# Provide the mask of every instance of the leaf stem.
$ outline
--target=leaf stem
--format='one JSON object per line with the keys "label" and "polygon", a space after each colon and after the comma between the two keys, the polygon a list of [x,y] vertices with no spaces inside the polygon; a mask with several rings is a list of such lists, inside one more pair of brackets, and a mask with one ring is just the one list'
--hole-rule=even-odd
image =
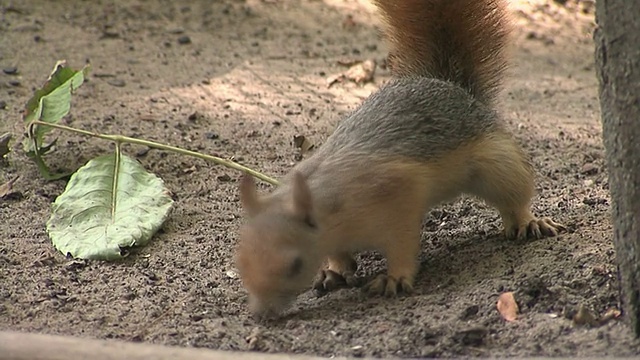
{"label": "leaf stem", "polygon": [[118,186],[120,173],[121,157],[121,144],[123,143],[119,142],[115,142],[115,148],[114,161],[115,161],[114,168],[114,174],[112,187],[111,210],[111,216],[112,222],[116,217],[116,208],[118,191]]}
{"label": "leaf stem", "polygon": [[237,163],[233,161],[184,149],[177,147],[154,142],[146,140],[133,138],[120,135],[108,135],[74,128],[63,125],[36,120],[34,120],[30,123],[37,125],[46,126],[58,129],[98,138],[115,142],[116,144],[121,143],[127,143],[145,146],[152,148],[169,151],[210,161],[216,164],[247,173],[263,181],[278,187],[279,182],[275,179]]}

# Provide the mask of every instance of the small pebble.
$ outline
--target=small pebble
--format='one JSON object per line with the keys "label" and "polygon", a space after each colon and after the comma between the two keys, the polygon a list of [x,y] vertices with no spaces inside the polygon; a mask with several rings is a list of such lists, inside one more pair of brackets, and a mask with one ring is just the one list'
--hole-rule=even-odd
{"label": "small pebble", "polygon": [[6,74],[11,75],[16,75],[18,72],[18,68],[14,66],[11,67],[3,68],[3,72]]}
{"label": "small pebble", "polygon": [[11,80],[7,83],[12,86],[17,87],[21,85],[21,82],[17,80]]}
{"label": "small pebble", "polygon": [[107,80],[107,83],[113,86],[118,87],[123,87],[127,84],[126,83],[124,80],[118,79],[109,79],[111,80]]}
{"label": "small pebble", "polygon": [[197,112],[193,112],[195,113],[191,113],[188,117],[188,120],[192,121],[196,121],[198,119],[199,115],[199,113]]}
{"label": "small pebble", "polygon": [[213,132],[206,132],[205,135],[206,138],[212,140],[218,139],[219,137],[219,135],[217,133]]}
{"label": "small pebble", "polygon": [[7,102],[3,100],[0,100],[0,110],[2,110],[6,109],[7,105]]}
{"label": "small pebble", "polygon": [[580,172],[585,175],[593,175],[598,173],[599,171],[599,167],[592,163],[587,163],[583,165]]}
{"label": "small pebble", "polygon": [[184,29],[179,27],[177,28],[173,28],[168,30],[167,32],[171,34],[180,34],[184,33]]}
{"label": "small pebble", "polygon": [[116,38],[120,37],[120,35],[118,31],[113,29],[108,29],[103,32],[103,36],[106,38]]}
{"label": "small pebble", "polygon": [[178,38],[178,43],[182,45],[191,43],[191,40],[189,36],[187,35],[183,35]]}
{"label": "small pebble", "polygon": [[147,147],[140,150],[136,153],[136,157],[143,157],[147,155],[151,148]]}
{"label": "small pebble", "polygon": [[468,320],[478,314],[479,310],[479,306],[477,305],[472,305],[463,310],[459,317],[462,321]]}

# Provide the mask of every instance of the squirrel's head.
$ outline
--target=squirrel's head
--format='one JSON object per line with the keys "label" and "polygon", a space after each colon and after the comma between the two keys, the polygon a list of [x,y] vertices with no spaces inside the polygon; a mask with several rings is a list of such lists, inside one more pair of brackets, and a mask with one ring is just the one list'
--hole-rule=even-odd
{"label": "squirrel's head", "polygon": [[258,197],[253,177],[245,174],[240,185],[240,197],[247,219],[240,230],[236,259],[236,264],[244,286],[249,293],[249,309],[258,317],[273,316],[285,309],[294,299],[310,285],[322,262],[317,253],[319,231],[314,214],[311,193],[306,180],[301,174],[294,172],[287,182],[271,195],[263,198]]}

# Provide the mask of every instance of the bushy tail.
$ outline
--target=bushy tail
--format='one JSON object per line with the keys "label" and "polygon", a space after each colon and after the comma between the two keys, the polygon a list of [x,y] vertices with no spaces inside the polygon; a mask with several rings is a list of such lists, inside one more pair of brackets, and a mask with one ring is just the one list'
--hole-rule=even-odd
{"label": "bushy tail", "polygon": [[426,76],[453,82],[466,89],[477,99],[486,103],[492,103],[498,95],[507,63],[504,48],[507,41],[510,28],[507,18],[505,2],[501,0],[373,0],[381,12],[386,28],[385,34],[390,46],[390,65],[394,76]]}

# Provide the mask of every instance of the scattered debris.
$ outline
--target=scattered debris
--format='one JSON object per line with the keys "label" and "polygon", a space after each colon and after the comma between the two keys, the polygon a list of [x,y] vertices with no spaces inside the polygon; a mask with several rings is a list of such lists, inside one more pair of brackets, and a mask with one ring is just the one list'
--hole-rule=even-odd
{"label": "scattered debris", "polygon": [[458,332],[452,336],[452,339],[467,346],[480,346],[483,344],[488,333],[488,329],[484,327],[476,327]]}
{"label": "scattered debris", "polygon": [[590,326],[597,325],[598,322],[594,314],[585,306],[581,304],[578,309],[572,320],[575,325],[580,326],[588,325]]}
{"label": "scattered debris", "polygon": [[363,84],[372,81],[375,73],[376,65],[376,61],[371,59],[363,61],[359,61],[354,64],[346,71],[328,78],[328,87],[330,87],[336,83],[341,82],[348,80],[355,82],[357,84]]}
{"label": "scattered debris", "polygon": [[68,262],[64,265],[65,270],[70,271],[75,271],[83,268],[87,266],[87,261],[82,259],[76,259]]}
{"label": "scattered debris", "polygon": [[108,80],[107,79],[107,83],[112,86],[117,87],[122,87],[126,86],[126,82],[124,80],[116,78]]}
{"label": "scattered debris", "polygon": [[18,175],[13,178],[4,184],[0,186],[0,198],[4,198],[12,193],[13,184],[18,180],[20,176]]}
{"label": "scattered debris", "polygon": [[229,270],[225,273],[229,278],[234,279],[238,278],[238,273],[233,270]]}
{"label": "scattered debris", "polygon": [[598,173],[599,171],[599,167],[596,165],[592,163],[587,163],[583,165],[580,172],[584,175],[593,175]]}
{"label": "scattered debris", "polygon": [[507,321],[511,322],[516,320],[519,309],[513,293],[514,292],[505,292],[500,295],[498,299],[497,305],[497,309],[503,318]]}
{"label": "scattered debris", "polygon": [[262,335],[260,328],[256,327],[251,330],[251,331],[249,335],[245,339],[248,345],[250,351],[258,350]]}
{"label": "scattered debris", "polygon": [[357,345],[352,347],[351,346],[352,356],[357,357],[362,357],[364,354],[364,347],[361,345]]}
{"label": "scattered debris", "polygon": [[293,141],[294,147],[301,150],[300,151],[301,155],[304,155],[310,151],[314,149],[314,144],[303,135],[295,135]]}
{"label": "scattered debris", "polygon": [[9,146],[8,145],[12,138],[12,134],[10,133],[6,133],[0,136],[0,159],[10,152]]}
{"label": "scattered debris", "polygon": [[472,305],[468,307],[460,314],[459,319],[465,321],[470,319],[479,313],[479,306],[477,305]]}
{"label": "scattered debris", "polygon": [[357,22],[354,20],[353,15],[349,14],[345,17],[345,18],[342,23],[342,27],[346,29],[351,29],[357,26]]}
{"label": "scattered debris", "polygon": [[346,59],[341,59],[337,61],[337,64],[341,66],[350,67],[351,67],[357,64],[362,63],[362,60],[350,58],[344,58]]}
{"label": "scattered debris", "polygon": [[9,67],[3,68],[3,72],[8,75],[16,75],[18,72],[18,68],[14,66]]}
{"label": "scattered debris", "polygon": [[189,36],[187,35],[182,35],[177,39],[178,43],[182,45],[189,44],[191,43],[191,40]]}
{"label": "scattered debris", "polygon": [[136,157],[142,157],[146,156],[151,149],[150,147],[146,147],[136,152]]}

